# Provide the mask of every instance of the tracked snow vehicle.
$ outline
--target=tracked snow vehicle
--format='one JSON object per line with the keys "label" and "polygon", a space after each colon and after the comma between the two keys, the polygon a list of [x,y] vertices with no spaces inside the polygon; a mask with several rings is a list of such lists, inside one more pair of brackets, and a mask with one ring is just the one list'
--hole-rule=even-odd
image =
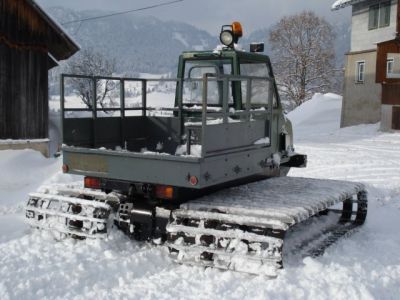
{"label": "tracked snow vehicle", "polygon": [[[340,213],[338,219],[319,228],[323,238],[313,236],[307,254],[319,254],[339,237],[345,235],[364,222],[367,210],[366,191],[362,184],[339,181],[286,177],[290,167],[306,167],[306,156],[294,152],[291,122],[284,116],[269,57],[256,52],[263,49],[260,45],[252,45],[252,52],[236,51],[234,45],[242,34],[240,23],[222,27],[221,41],[225,46],[213,51],[186,51],[180,56],[177,79],[151,79],[61,75],[61,99],[63,134],[63,172],[85,176],[84,187],[68,186],[54,186],[31,195],[26,208],[26,217],[32,226],[56,231],[68,236],[83,238],[105,237],[112,223],[132,237],[139,240],[157,240],[166,244],[176,261],[260,274],[273,274],[275,270],[283,266],[283,251],[286,233],[301,225],[308,231],[307,222],[317,217]],[[85,89],[91,100],[81,107],[71,107],[66,92],[68,80]],[[167,85],[175,84],[174,103],[168,107],[153,107],[151,98]],[[119,93],[117,106],[100,103],[111,86]],[[296,249],[306,249],[306,239],[296,243]],[[168,87],[161,95],[167,97]]]}

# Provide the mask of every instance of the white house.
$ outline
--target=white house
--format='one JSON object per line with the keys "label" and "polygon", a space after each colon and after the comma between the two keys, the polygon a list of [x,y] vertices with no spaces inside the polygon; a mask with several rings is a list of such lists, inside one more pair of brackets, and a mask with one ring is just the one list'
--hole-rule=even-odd
{"label": "white house", "polygon": [[365,123],[375,123],[381,121],[381,130],[400,130],[400,0],[338,0],[332,5],[332,10],[336,10],[351,6],[352,12],[351,44],[350,52],[346,54],[345,74],[341,126],[343,127]]}

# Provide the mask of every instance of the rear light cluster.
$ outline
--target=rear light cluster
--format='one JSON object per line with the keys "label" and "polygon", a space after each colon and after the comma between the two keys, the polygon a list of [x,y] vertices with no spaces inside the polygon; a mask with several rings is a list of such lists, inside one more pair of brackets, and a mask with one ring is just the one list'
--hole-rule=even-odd
{"label": "rear light cluster", "polygon": [[67,164],[63,164],[62,167],[63,174],[64,173],[68,173],[69,169],[68,165]]}
{"label": "rear light cluster", "polygon": [[198,178],[195,176],[191,176],[189,179],[189,181],[192,186],[196,186],[198,183]]}
{"label": "rear light cluster", "polygon": [[85,177],[84,180],[84,184],[85,188],[98,189],[102,188],[101,187],[101,182],[99,178],[91,177]]}
{"label": "rear light cluster", "polygon": [[174,197],[174,189],[172,186],[156,185],[155,188],[154,193],[155,191],[155,197],[161,199],[173,199]]}
{"label": "rear light cluster", "polygon": [[[148,197],[152,195],[156,198],[161,199],[174,199],[175,196],[176,198],[176,192],[174,187],[172,186],[160,185],[153,185],[145,184],[147,185],[143,185],[141,190],[144,195]],[[85,177],[84,180],[84,186],[85,188],[96,189],[101,189],[102,187],[101,179],[100,178],[92,177]],[[138,194],[141,195],[140,191]]]}

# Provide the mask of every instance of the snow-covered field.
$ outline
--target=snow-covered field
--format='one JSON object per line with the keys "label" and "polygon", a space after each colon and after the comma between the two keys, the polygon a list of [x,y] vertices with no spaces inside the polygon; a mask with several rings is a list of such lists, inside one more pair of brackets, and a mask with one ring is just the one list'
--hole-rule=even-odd
{"label": "snow-covered field", "polygon": [[370,202],[367,222],[358,232],[329,248],[323,256],[316,259],[309,258],[290,264],[282,271],[277,279],[269,280],[263,277],[210,269],[177,265],[170,261],[164,248],[132,241],[116,230],[112,232],[107,241],[55,241],[51,235],[31,230],[23,221],[23,206],[29,191],[33,191],[46,182],[65,182],[80,179],[60,174],[61,159],[44,159],[40,154],[30,150],[18,151],[0,151],[0,299],[168,299],[172,298],[187,299],[400,299],[400,203],[400,133],[380,133],[377,125],[365,125],[339,129],[341,98],[332,94],[318,95],[289,115],[294,122],[296,151],[308,154],[309,164],[307,169],[292,169],[288,175],[360,181],[367,184]]}

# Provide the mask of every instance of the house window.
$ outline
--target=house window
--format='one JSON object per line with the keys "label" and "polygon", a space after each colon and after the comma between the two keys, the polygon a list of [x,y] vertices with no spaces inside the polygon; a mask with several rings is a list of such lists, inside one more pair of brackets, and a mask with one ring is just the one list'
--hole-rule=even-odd
{"label": "house window", "polygon": [[386,27],[390,25],[390,19],[391,3],[392,2],[389,1],[378,4],[369,7],[369,30],[371,30],[379,28]]}
{"label": "house window", "polygon": [[387,75],[389,74],[393,74],[394,62],[394,58],[388,58],[387,61]]}
{"label": "house window", "polygon": [[356,82],[359,83],[364,83],[365,77],[365,61],[360,61],[356,63]]}
{"label": "house window", "polygon": [[379,4],[371,6],[370,5],[369,12],[369,30],[375,29],[378,28],[379,18]]}
{"label": "house window", "polygon": [[390,25],[390,20],[391,6],[391,2],[389,1],[390,2],[385,2],[380,4],[379,13],[379,27],[386,27]]}

